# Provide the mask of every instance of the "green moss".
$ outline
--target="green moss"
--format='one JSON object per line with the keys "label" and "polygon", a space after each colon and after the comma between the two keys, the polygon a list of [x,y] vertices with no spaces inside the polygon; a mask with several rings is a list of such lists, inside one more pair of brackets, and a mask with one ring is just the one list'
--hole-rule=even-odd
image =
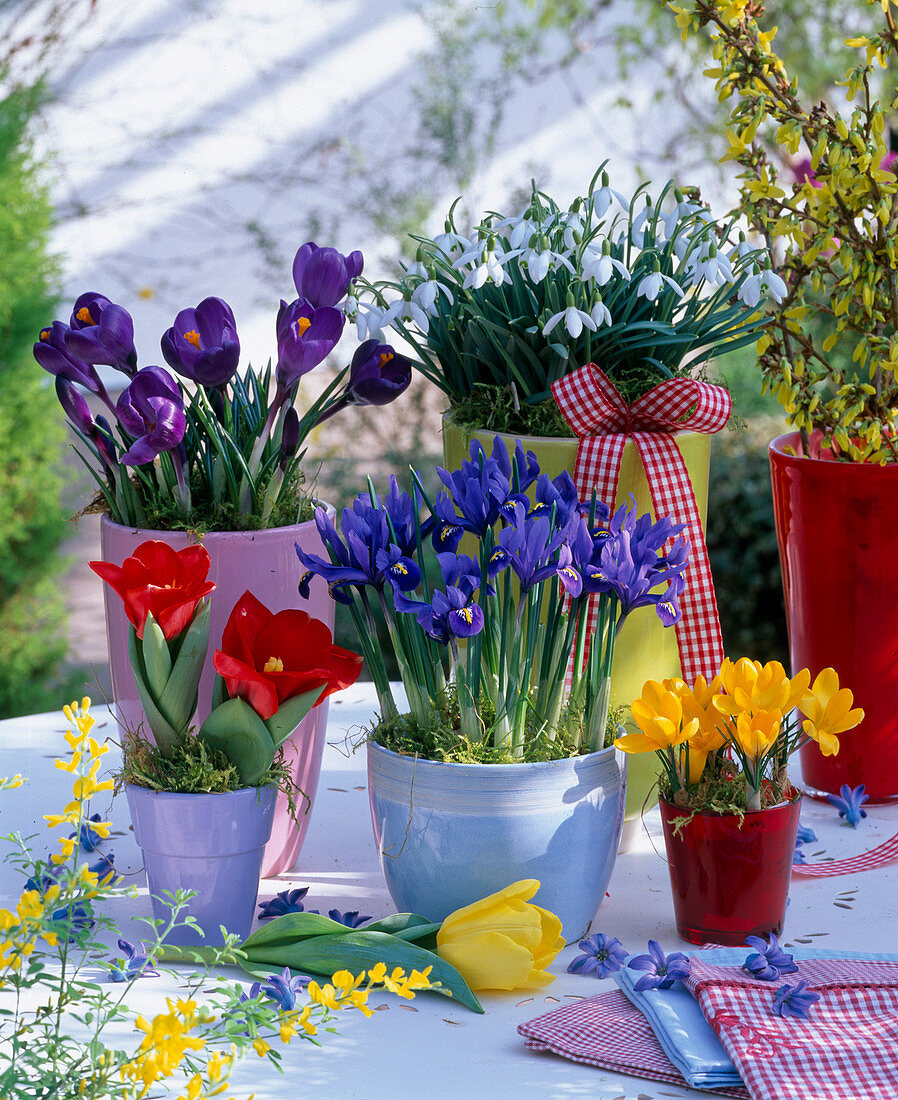
{"label": "green moss", "polygon": [[[718,773],[703,777],[699,783],[688,785],[674,793],[671,792],[668,776],[663,775],[659,783],[660,795],[667,801],[684,809],[684,816],[673,820],[674,831],[678,832],[696,813],[721,815],[734,814],[741,817],[748,812],[747,801],[747,786],[741,774],[722,767]],[[761,791],[761,809],[768,809],[794,797],[794,790],[788,781],[764,780]]]}
{"label": "green moss", "polygon": [[[370,737],[379,745],[402,755],[416,755],[429,760],[451,763],[480,764],[505,764],[547,761],[580,755],[582,750],[566,730],[566,715],[562,721],[562,728],[553,736],[535,730],[525,739],[522,754],[515,755],[509,747],[493,747],[487,734],[483,740],[473,740],[461,734],[458,706],[451,694],[438,702],[428,722],[422,723],[409,714],[378,723]],[[487,732],[495,716],[487,701],[483,700],[478,709]]]}
{"label": "green moss", "polygon": [[[189,734],[184,737],[171,758],[164,757],[155,744],[140,733],[130,732],[124,736],[122,744],[123,758],[121,769],[115,776],[117,788],[127,784],[173,793],[221,793],[238,790],[243,787],[236,769],[225,753],[211,749],[204,742]],[[290,794],[292,789],[290,774],[279,754],[271,768],[258,785],[273,786]]]}
{"label": "green moss", "polygon": [[573,437],[573,432],[553,399],[530,404],[520,401],[512,386],[501,387],[478,382],[468,397],[452,401],[450,412],[452,420],[461,427],[470,430],[481,429],[513,435],[529,435],[539,437]]}

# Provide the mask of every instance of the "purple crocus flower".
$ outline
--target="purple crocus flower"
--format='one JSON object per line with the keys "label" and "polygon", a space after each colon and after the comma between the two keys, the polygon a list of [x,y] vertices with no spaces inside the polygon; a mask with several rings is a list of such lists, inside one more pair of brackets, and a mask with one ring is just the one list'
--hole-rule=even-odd
{"label": "purple crocus flower", "polygon": [[611,973],[620,971],[628,953],[623,947],[620,940],[615,937],[610,937],[602,933],[597,933],[579,942],[579,947],[585,953],[574,958],[567,967],[567,973],[592,974],[599,979],[607,978]]}
{"label": "purple crocus flower", "polygon": [[778,989],[774,997],[771,1007],[772,1014],[784,1017],[792,1017],[808,1019],[811,1006],[820,999],[820,994],[807,989],[808,982],[803,980],[798,982],[796,986],[785,985]]}
{"label": "purple crocus flower", "polygon": [[69,326],[55,320],[50,326],[41,330],[38,341],[33,346],[34,357],[41,367],[58,378],[62,378],[82,386],[100,397],[111,407],[111,402],[94,366],[78,358],[70,352],[66,344],[66,334],[70,332]]}
{"label": "purple crocus flower", "polygon": [[116,415],[124,430],[135,440],[119,460],[125,465],[139,465],[150,462],[159,454],[175,449],[181,442],[187,429],[183,400],[177,384],[163,367],[151,366],[138,371],[129,385],[120,396],[116,408]]}
{"label": "purple crocus flower", "polygon": [[233,311],[225,301],[217,297],[209,297],[200,302],[195,309],[184,309],[177,314],[173,326],[164,333],[161,340],[161,350],[168,365],[180,374],[207,388],[221,388],[232,378],[238,367],[240,348]]}
{"label": "purple crocus flower", "polygon": [[648,953],[632,957],[627,964],[630,969],[643,970],[648,972],[636,982],[634,987],[636,991],[651,989],[670,989],[675,981],[682,981],[689,975],[690,961],[686,955],[681,952],[673,952],[666,956],[657,941],[650,939],[648,943]]}
{"label": "purple crocus flower", "polygon": [[67,349],[73,355],[87,363],[108,365],[119,369],[132,375],[137,368],[137,355],[134,343],[133,321],[127,310],[113,303],[105,296],[92,292],[80,295],[74,304],[69,330],[64,337]]}
{"label": "purple crocus flower", "polygon": [[303,976],[294,977],[289,967],[285,966],[281,974],[273,974],[263,982],[256,982],[251,985],[249,993],[249,999],[259,998],[263,993],[268,999],[277,1003],[283,1011],[291,1011],[296,1008],[297,996],[301,994],[308,983],[309,979]]}
{"label": "purple crocus flower", "polygon": [[791,954],[782,949],[775,934],[771,933],[769,943],[761,937],[748,936],[745,942],[756,950],[746,958],[742,966],[744,971],[757,979],[767,981],[777,981],[782,974],[797,972],[798,968]]}
{"label": "purple crocus flower", "polygon": [[305,912],[303,900],[308,892],[308,887],[279,891],[275,897],[266,902],[259,903],[258,920],[264,920],[291,913]]}
{"label": "purple crocus flower", "polygon": [[319,247],[311,241],[299,248],[293,261],[293,276],[298,296],[316,307],[333,307],[348,294],[350,283],[362,273],[364,262],[361,251],[354,251],[347,256],[330,247]]}
{"label": "purple crocus flower", "polygon": [[865,784],[861,784],[852,789],[848,784],[843,784],[840,790],[842,796],[829,794],[825,797],[829,803],[838,809],[840,818],[844,817],[846,824],[856,828],[862,819],[867,817],[866,811],[862,809],[862,803],[869,799],[865,792]]}
{"label": "purple crocus flower", "polygon": [[408,388],[411,380],[411,361],[405,357],[397,354],[389,345],[381,344],[376,340],[369,340],[359,345],[351,361],[347,389],[347,404],[381,406],[391,402]]}
{"label": "purple crocus flower", "polygon": [[306,300],[300,299],[288,304],[282,300],[277,319],[277,338],[278,356],[276,373],[278,392],[283,400],[286,395],[292,392],[302,376],[324,361],[339,341],[342,334],[345,318],[341,311],[328,306],[316,307]]}
{"label": "purple crocus flower", "polygon": [[108,967],[111,980],[115,982],[129,982],[142,977],[155,977],[160,975],[154,966],[154,961],[148,954],[146,942],[141,941],[134,945],[121,937],[118,941],[119,949],[127,956],[122,960],[115,959]]}
{"label": "purple crocus flower", "polygon": [[364,915],[357,911],[350,911],[342,912],[337,909],[332,909],[327,912],[330,919],[349,928],[357,928],[373,918],[369,915]]}

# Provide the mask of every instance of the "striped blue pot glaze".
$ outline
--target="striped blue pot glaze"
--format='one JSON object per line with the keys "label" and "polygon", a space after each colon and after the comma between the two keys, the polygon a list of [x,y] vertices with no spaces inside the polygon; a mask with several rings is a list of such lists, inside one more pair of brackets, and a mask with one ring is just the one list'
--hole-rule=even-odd
{"label": "striped blue pot glaze", "polygon": [[613,748],[575,758],[527,764],[489,765],[441,763],[400,755],[368,741],[369,798],[376,842],[385,881],[398,911],[419,913],[437,920],[520,879],[533,878],[542,882],[533,902],[559,915],[568,942],[586,935],[606,891],[618,849],[625,805],[626,755]]}

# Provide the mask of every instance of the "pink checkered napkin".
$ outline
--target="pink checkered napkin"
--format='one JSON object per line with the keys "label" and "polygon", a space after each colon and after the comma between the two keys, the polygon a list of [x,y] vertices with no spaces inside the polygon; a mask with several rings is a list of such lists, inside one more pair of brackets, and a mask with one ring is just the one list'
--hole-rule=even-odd
{"label": "pink checkered napkin", "polygon": [[[549,1051],[571,1060],[620,1073],[687,1087],[685,1080],[664,1052],[647,1021],[620,990],[616,989],[569,1004],[519,1026],[518,1033],[524,1038],[526,1048],[538,1051]],[[742,1088],[721,1088],[706,1091],[733,1097],[745,1098],[749,1095]]]}
{"label": "pink checkered napkin", "polygon": [[[750,978],[737,968],[713,965],[694,955],[687,984],[755,1100],[891,1100],[898,1095],[898,962],[822,958],[798,962],[799,971],[772,983]],[[801,979],[822,998],[810,1008],[809,1020],[772,1015],[771,1007],[775,993],[784,983],[794,986]]]}

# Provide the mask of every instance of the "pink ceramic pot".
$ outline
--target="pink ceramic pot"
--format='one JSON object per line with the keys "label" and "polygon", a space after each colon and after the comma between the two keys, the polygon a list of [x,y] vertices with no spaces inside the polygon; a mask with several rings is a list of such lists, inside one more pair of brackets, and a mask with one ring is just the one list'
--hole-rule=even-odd
{"label": "pink ceramic pot", "polygon": [[[201,540],[211,557],[210,579],[218,586],[213,594],[209,652],[199,688],[199,704],[195,722],[198,727],[209,714],[214,671],[211,662],[231,610],[246,588],[273,612],[298,606],[334,629],[334,604],[321,577],[313,577],[308,601],[300,599],[297,589],[303,569],[295,553],[295,543],[307,552],[327,556],[313,520],[296,525],[259,531],[207,533]],[[328,699],[308,714],[284,746],[285,759],[297,790],[297,825],[290,817],[285,796],[279,795],[270,839],[266,847],[261,873],[268,878],[294,865],[310,820],[310,813],[318,782],[326,730]],[[119,722],[124,728],[137,728],[143,716],[128,658],[128,622],[120,598],[104,584],[107,636],[114,701]],[[101,523],[101,553],[104,560],[120,565],[143,542],[149,539],[164,541],[178,550],[199,540],[188,533],[125,528],[104,517]]]}

